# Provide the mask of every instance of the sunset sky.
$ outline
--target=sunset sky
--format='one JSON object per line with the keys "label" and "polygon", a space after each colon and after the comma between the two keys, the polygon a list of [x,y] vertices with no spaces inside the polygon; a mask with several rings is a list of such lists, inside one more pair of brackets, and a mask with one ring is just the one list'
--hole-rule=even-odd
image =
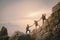
{"label": "sunset sky", "polygon": [[[46,16],[48,19],[48,15],[49,17],[52,12],[52,7],[57,4],[60,0],[0,0],[0,10],[1,8],[0,13],[0,29],[2,25],[3,27],[3,25],[7,27],[9,34],[14,34],[12,33],[18,30],[21,31],[25,33],[25,29],[27,24],[31,25],[32,24],[33,24],[35,19],[38,20],[44,12],[45,14],[46,12]],[[34,26],[30,28],[31,30],[34,29]],[[42,23],[40,20],[39,24],[41,25]],[[9,27],[9,25],[10,25],[10,26]],[[13,27],[14,26],[16,27]]]}

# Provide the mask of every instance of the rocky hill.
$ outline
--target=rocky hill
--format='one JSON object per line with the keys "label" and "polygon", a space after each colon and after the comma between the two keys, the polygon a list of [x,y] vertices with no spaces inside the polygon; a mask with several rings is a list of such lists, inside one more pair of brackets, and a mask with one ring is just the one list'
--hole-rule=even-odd
{"label": "rocky hill", "polygon": [[[46,20],[45,23],[41,26],[41,28],[38,29],[38,31],[36,33],[33,33],[32,37],[34,37],[35,38],[35,40],[60,40],[60,2],[55,7],[53,7],[54,8],[54,10],[52,9],[53,11],[55,11],[55,12],[52,12],[51,16],[47,19]],[[57,9],[56,11],[55,8]],[[58,7],[59,7],[59,8]],[[58,9],[57,8],[58,8]]]}

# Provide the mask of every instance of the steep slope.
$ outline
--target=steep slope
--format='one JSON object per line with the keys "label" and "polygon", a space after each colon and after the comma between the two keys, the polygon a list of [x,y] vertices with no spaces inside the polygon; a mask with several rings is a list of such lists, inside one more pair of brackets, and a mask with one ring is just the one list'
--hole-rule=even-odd
{"label": "steep slope", "polygon": [[[53,6],[54,9],[50,17],[47,19],[46,20],[42,26],[40,26],[42,27],[38,29],[36,33],[33,33],[33,36],[31,36],[35,38],[35,40],[60,40],[60,6],[59,8],[60,4],[60,1],[59,4],[57,4],[54,8]],[[56,9],[57,9],[57,10],[56,11]]]}

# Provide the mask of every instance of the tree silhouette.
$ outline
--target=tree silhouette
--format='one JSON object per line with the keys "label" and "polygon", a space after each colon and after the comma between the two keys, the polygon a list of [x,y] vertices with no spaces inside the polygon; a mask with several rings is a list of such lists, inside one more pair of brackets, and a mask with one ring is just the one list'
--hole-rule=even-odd
{"label": "tree silhouette", "polygon": [[3,36],[8,35],[7,28],[6,28],[3,26],[2,25],[1,34]]}
{"label": "tree silhouette", "polygon": [[8,40],[9,39],[8,35],[7,28],[4,27],[6,26],[2,26],[1,31],[1,35],[0,40]]}

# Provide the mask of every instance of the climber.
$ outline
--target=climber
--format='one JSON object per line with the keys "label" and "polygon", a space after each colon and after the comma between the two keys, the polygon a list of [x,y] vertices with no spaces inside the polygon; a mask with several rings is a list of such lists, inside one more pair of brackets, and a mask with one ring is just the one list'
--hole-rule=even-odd
{"label": "climber", "polygon": [[30,34],[29,26],[30,27],[27,23],[26,32],[27,35],[28,30]]}
{"label": "climber", "polygon": [[37,26],[39,26],[38,23],[38,21],[34,20],[34,22],[36,29],[36,33],[37,31]]}
{"label": "climber", "polygon": [[42,14],[42,19],[44,25],[44,20],[46,20],[46,14]]}
{"label": "climber", "polygon": [[36,26],[38,26],[38,21],[34,20],[35,27]]}

